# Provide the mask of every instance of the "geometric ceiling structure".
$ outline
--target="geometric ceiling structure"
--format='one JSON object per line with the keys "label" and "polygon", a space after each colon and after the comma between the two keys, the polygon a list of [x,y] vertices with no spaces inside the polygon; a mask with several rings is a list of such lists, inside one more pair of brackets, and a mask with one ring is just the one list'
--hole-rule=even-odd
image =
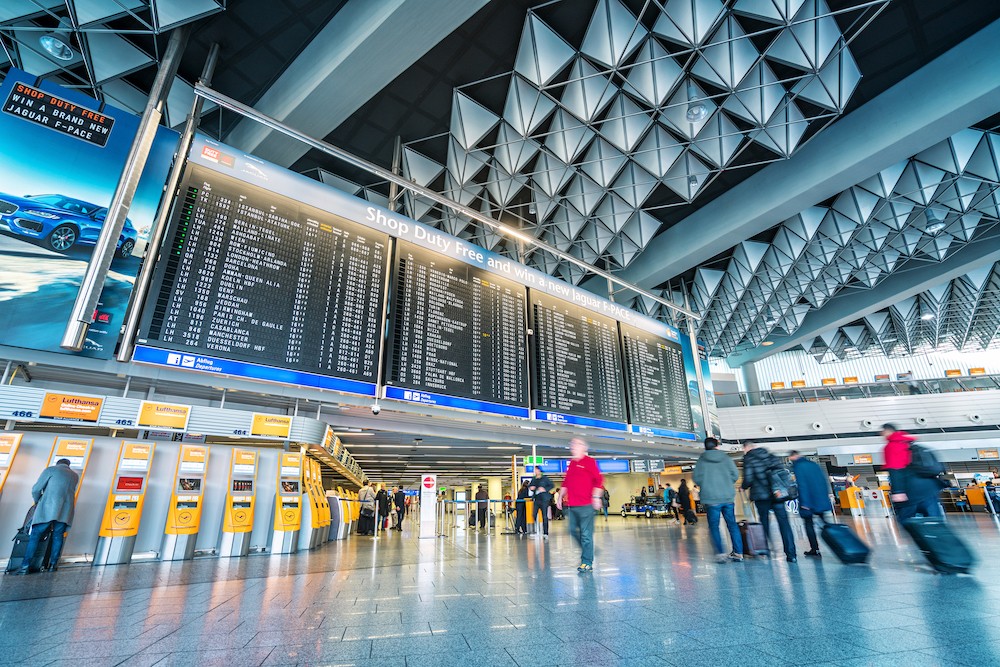
{"label": "geometric ceiling structure", "polygon": [[[142,112],[149,92],[129,80],[144,70],[154,71],[163,55],[156,37],[177,27],[226,10],[226,0],[3,0],[0,4],[0,76],[13,66],[130,111]],[[165,124],[175,127],[183,123],[193,101],[193,86],[178,76],[173,83],[165,108]]]}
{"label": "geometric ceiling structure", "polygon": [[[862,77],[849,44],[889,2],[838,2],[835,14],[824,0],[732,0],[679,0],[634,2],[598,0],[582,34],[566,37],[544,19],[548,5],[527,11],[511,72],[454,88],[448,134],[405,143],[401,168],[405,176],[508,223],[584,261],[611,270],[623,269],[649,242],[662,224],[656,211],[691,204],[722,172],[786,159],[844,111]],[[496,251],[520,258],[537,268],[577,284],[585,274],[575,265],[513,242],[418,197],[405,196],[406,214]]]}
{"label": "geometric ceiling structure", "polygon": [[[726,356],[761,345],[771,334],[793,335],[810,312],[818,310],[833,298],[845,299],[858,291],[874,288],[890,275],[920,265],[943,262],[962,247],[980,241],[997,244],[991,235],[1000,221],[1000,133],[970,128],[962,131],[906,160],[891,166],[818,205],[809,208],[775,226],[770,242],[745,241],[734,247],[725,266],[697,268],[689,285],[673,285],[674,290],[688,288],[692,309],[701,316],[697,332],[713,356]],[[822,334],[804,347],[825,361],[843,357],[847,353],[879,352],[895,356],[935,347],[969,349],[992,346],[998,330],[995,266],[991,265],[870,315],[850,325]]]}

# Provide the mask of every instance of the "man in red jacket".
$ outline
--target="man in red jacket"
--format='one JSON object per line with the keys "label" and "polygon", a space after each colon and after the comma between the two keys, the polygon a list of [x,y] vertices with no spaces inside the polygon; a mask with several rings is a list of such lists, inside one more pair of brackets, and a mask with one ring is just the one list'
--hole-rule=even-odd
{"label": "man in red jacket", "polygon": [[593,534],[595,511],[602,507],[603,491],[603,479],[595,460],[588,456],[588,445],[582,438],[573,438],[570,442],[572,459],[569,463],[561,491],[565,498],[564,503],[569,519],[569,528],[571,534],[582,550],[581,563],[577,569],[581,573],[593,571],[594,548],[593,543]]}

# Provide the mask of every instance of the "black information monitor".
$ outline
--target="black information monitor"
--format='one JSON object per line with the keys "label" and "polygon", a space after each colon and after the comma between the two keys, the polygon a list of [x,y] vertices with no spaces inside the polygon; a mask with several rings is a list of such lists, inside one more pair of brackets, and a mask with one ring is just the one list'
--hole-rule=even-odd
{"label": "black information monitor", "polygon": [[624,423],[626,419],[626,407],[621,372],[617,322],[563,300],[532,290],[530,296],[533,335],[534,387],[534,408]]}
{"label": "black information monitor", "polygon": [[688,394],[683,354],[681,344],[624,323],[619,323],[625,364],[625,374],[631,423],[641,425],[660,426],[689,433],[693,428],[690,398]]}
{"label": "black information monitor", "polygon": [[141,341],[159,347],[375,383],[381,339],[380,330],[387,262],[388,236],[331,214],[198,165],[190,165],[167,234],[168,242],[154,277],[150,303],[144,314]]}
{"label": "black information monitor", "polygon": [[397,241],[395,289],[392,304],[388,370],[386,384],[411,389],[504,404],[528,406],[526,287],[493,273],[405,241]]}

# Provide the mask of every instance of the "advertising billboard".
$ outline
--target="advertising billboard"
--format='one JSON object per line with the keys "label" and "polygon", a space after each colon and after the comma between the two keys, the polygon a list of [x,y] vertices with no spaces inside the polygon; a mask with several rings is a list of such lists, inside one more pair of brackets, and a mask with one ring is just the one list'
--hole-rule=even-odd
{"label": "advertising billboard", "polygon": [[[106,217],[108,207],[139,124],[139,117],[12,68],[0,86],[0,259],[0,344],[65,353],[59,346],[82,276]],[[151,232],[178,137],[176,133],[160,127],[130,210],[96,313],[81,355],[109,359],[113,354],[136,275]]]}

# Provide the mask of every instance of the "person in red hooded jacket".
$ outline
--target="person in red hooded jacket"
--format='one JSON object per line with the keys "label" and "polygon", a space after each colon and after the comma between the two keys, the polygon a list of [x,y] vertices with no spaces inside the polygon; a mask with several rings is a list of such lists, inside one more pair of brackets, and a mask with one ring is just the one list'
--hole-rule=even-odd
{"label": "person in red hooded jacket", "polygon": [[893,502],[898,520],[902,521],[918,514],[926,516],[940,516],[942,512],[939,500],[940,487],[936,480],[918,474],[911,469],[912,457],[911,446],[916,440],[912,435],[897,429],[893,424],[887,423],[882,426],[882,434],[886,439],[886,445],[884,449],[885,466],[888,471],[891,490],[890,500]]}

